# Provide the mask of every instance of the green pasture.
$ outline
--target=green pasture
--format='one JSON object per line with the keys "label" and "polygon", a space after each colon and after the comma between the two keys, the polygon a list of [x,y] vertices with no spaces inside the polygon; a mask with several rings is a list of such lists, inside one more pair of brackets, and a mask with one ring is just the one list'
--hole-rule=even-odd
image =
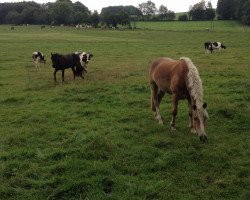
{"label": "green pasture", "polygon": [[138,28],[156,30],[175,31],[203,31],[201,32],[206,31],[227,32],[245,32],[249,31],[249,27],[239,25],[239,23],[235,21],[220,21],[216,20],[217,21],[181,21],[161,22],[153,22],[155,23],[149,22],[136,22],[136,27]]}
{"label": "green pasture", "polygon": [[[128,200],[136,199],[140,200],[191,199],[249,199],[249,171],[250,95],[249,91],[250,85],[250,33],[234,22],[226,21],[216,21],[213,31],[205,31],[210,22],[201,22],[137,23],[137,30],[116,30],[84,29],[78,30],[67,27],[46,28],[41,30],[39,26],[17,26],[13,32],[9,26],[0,26],[0,184],[0,199],[84,199],[95,200],[99,199]],[[149,62],[160,56],[165,56],[177,59],[183,56],[191,58],[198,69],[203,82],[204,98],[208,105],[207,109],[210,117],[207,128],[208,142],[204,144],[200,143],[198,136],[189,132],[188,124],[187,101],[180,101],[176,123],[178,131],[172,132],[169,125],[171,118],[171,96],[165,95],[160,108],[165,125],[157,125],[150,108],[150,92],[147,80],[147,67]],[[61,72],[57,72],[58,83],[54,83],[50,55],[51,51],[66,54],[77,51],[88,51],[95,54],[88,66],[88,72],[84,79],[77,77],[74,81],[71,69],[66,71],[64,84],[61,80]],[[204,41],[220,41],[226,45],[228,49],[205,55],[203,47]],[[47,62],[45,68],[36,69],[32,62],[31,53],[38,50],[45,54]]]}

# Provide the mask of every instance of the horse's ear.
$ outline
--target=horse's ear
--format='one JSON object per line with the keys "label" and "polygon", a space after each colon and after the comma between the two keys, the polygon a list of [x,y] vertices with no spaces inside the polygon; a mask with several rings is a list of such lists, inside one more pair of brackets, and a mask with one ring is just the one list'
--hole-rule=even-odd
{"label": "horse's ear", "polygon": [[193,105],[193,110],[196,110],[197,108],[197,106],[195,105]]}
{"label": "horse's ear", "polygon": [[206,109],[207,105],[207,103],[204,103],[203,106],[204,109]]}

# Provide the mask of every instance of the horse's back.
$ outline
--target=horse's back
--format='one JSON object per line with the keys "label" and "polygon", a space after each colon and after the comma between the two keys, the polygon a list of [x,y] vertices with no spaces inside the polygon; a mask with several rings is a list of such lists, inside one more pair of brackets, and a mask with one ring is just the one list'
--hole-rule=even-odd
{"label": "horse's back", "polygon": [[164,57],[160,57],[154,61],[149,65],[149,77],[150,79],[154,79],[158,77],[163,77],[172,76],[176,74],[180,76],[182,76],[184,72],[188,72],[188,68],[184,60],[175,60],[168,58]]}
{"label": "horse's back", "polygon": [[149,67],[149,78],[150,84],[156,84],[163,91],[170,93],[174,92],[174,90],[183,89],[183,91],[186,87],[185,80],[186,75],[188,71],[188,68],[185,61],[183,60],[174,60],[169,58],[163,57],[161,57],[152,62]]}

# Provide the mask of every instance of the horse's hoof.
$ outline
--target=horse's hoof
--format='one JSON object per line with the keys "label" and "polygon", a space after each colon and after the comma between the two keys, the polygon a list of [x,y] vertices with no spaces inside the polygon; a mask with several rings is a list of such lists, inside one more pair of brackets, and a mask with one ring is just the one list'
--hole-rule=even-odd
{"label": "horse's hoof", "polygon": [[176,127],[171,126],[171,130],[174,131],[176,131]]}
{"label": "horse's hoof", "polygon": [[207,136],[205,135],[201,136],[200,137],[200,141],[203,143],[205,143],[207,139]]}
{"label": "horse's hoof", "polygon": [[158,120],[158,123],[162,125],[163,124],[164,124],[162,120]]}
{"label": "horse's hoof", "polygon": [[190,131],[192,133],[196,133],[196,130],[193,128],[191,128]]}
{"label": "horse's hoof", "polygon": [[157,120],[159,124],[163,124],[163,122],[161,116],[157,115],[155,116],[155,120]]}

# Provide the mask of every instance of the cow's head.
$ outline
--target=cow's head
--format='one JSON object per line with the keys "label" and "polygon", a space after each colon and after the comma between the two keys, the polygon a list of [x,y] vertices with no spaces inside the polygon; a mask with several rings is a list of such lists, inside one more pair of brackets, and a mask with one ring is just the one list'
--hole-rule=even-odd
{"label": "cow's head", "polygon": [[79,56],[81,65],[84,66],[90,61],[91,57],[93,57],[93,54],[92,54],[88,52],[87,53],[85,52],[81,53]]}
{"label": "cow's head", "polygon": [[221,48],[226,49],[226,46],[222,44],[221,43]]}
{"label": "cow's head", "polygon": [[43,54],[40,58],[40,61],[44,63],[46,63],[46,60],[44,55]]}
{"label": "cow's head", "polygon": [[42,55],[44,54],[38,51],[37,52],[33,52],[32,55],[33,61],[37,61],[43,63],[45,63],[46,62],[45,57],[46,56]]}
{"label": "cow's head", "polygon": [[46,62],[45,57],[43,54],[44,53],[38,52],[38,56],[40,60],[41,63],[45,63]]}

